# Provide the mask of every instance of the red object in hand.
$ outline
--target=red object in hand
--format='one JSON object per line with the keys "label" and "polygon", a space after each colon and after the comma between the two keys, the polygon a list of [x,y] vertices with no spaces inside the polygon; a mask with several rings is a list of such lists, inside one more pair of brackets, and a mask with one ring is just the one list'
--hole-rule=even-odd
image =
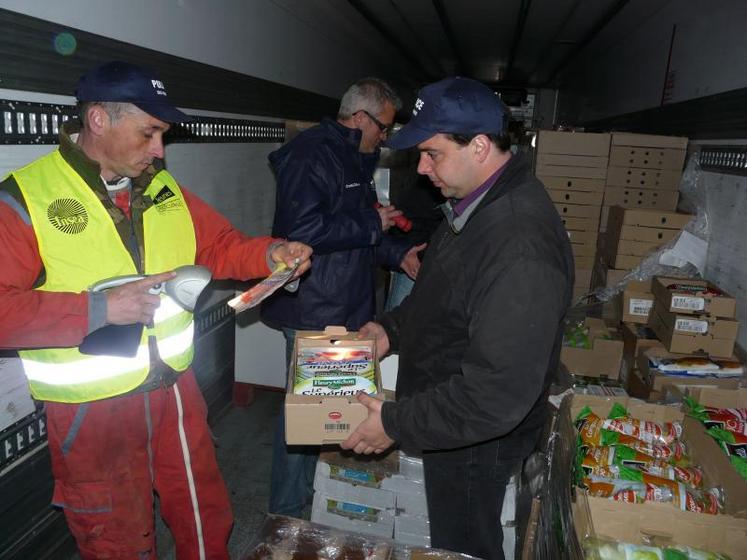
{"label": "red object in hand", "polygon": [[[397,227],[404,232],[409,232],[412,228],[412,223],[410,219],[403,215],[399,215],[391,219]],[[379,208],[383,206],[378,202],[375,202],[375,207]]]}

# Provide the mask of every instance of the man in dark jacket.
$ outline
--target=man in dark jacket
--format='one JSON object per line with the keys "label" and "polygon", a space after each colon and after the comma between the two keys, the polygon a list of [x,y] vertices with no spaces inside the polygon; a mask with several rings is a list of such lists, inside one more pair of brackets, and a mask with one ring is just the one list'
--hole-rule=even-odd
{"label": "man in dark jacket", "polygon": [[[390,130],[400,101],[391,88],[379,79],[367,78],[354,83],[343,96],[336,121],[325,119],[317,126],[305,131],[268,157],[278,180],[273,234],[279,237],[303,242],[311,246],[316,254],[311,270],[301,280],[297,291],[280,293],[263,304],[262,316],[268,323],[281,327],[286,339],[286,363],[289,363],[296,330],[321,330],[330,325],[343,325],[349,330],[356,330],[375,316],[375,271],[378,264],[390,269],[401,268],[414,278],[420,266],[416,251],[406,240],[395,240],[384,234],[401,212],[390,206],[377,209],[373,175],[379,156],[379,146]],[[281,417],[276,431],[271,482],[270,512],[300,517],[311,494],[318,447],[307,448],[295,446],[289,450],[285,444],[284,427]]]}
{"label": "man in dark jacket", "polygon": [[511,156],[504,133],[504,108],[493,91],[476,81],[451,77],[422,89],[416,102],[411,121],[388,143],[396,149],[417,145],[421,154],[418,172],[428,176],[450,201],[445,207],[447,218],[432,236],[414,290],[401,306],[360,330],[377,339],[378,352],[399,351],[400,361],[396,402],[383,402],[360,395],[359,400],[369,408],[369,416],[341,446],[359,453],[379,453],[396,441],[409,448],[422,450],[432,545],[485,558],[503,558],[500,514],[507,481],[538,442],[545,415],[547,391],[558,363],[562,333],[561,323],[572,296],[573,260],[568,237],[548,195],[521,155]]}

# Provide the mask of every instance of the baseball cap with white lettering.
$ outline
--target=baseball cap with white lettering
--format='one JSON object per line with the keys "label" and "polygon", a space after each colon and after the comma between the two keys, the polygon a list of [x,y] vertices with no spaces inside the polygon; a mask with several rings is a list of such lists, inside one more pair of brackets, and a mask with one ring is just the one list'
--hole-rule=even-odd
{"label": "baseball cap with white lettering", "polygon": [[190,122],[192,118],[175,107],[168,98],[164,84],[153,71],[129,63],[118,61],[113,61],[97,67],[82,76],[79,80],[76,92],[77,99],[81,102],[121,102],[132,103],[150,115],[168,123]]}
{"label": "baseball cap with white lettering", "polygon": [[474,134],[499,134],[504,132],[507,109],[497,94],[487,86],[475,80],[461,77],[451,77],[426,86],[420,90],[412,112],[412,119],[386,142],[387,147],[395,149],[409,148],[427,140],[436,134],[440,133],[469,135]]}

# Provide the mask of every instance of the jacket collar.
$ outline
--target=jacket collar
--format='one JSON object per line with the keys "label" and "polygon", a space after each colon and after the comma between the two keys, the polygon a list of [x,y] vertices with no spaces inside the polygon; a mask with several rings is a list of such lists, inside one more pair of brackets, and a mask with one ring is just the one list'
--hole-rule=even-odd
{"label": "jacket collar", "polygon": [[470,204],[459,216],[455,216],[453,210],[451,202],[447,201],[440,206],[450,226],[455,233],[460,233],[471,217],[484,206],[495,200],[500,198],[515,189],[521,182],[514,179],[519,175],[528,171],[528,163],[523,155],[518,153],[513,155],[505,165],[505,169],[498,177],[495,183]]}

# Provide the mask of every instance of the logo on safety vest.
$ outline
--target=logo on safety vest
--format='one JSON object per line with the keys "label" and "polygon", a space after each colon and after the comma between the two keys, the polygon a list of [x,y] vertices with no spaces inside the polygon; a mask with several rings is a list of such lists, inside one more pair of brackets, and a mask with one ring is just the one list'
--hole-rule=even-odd
{"label": "logo on safety vest", "polygon": [[168,186],[164,186],[153,199],[154,204],[158,205],[175,196],[175,194],[170,190]]}
{"label": "logo on safety vest", "polygon": [[70,198],[55,199],[48,207],[47,211],[47,215],[50,222],[55,228],[67,234],[74,235],[81,233],[86,229],[89,218],[86,210],[82,203],[77,200]]}

